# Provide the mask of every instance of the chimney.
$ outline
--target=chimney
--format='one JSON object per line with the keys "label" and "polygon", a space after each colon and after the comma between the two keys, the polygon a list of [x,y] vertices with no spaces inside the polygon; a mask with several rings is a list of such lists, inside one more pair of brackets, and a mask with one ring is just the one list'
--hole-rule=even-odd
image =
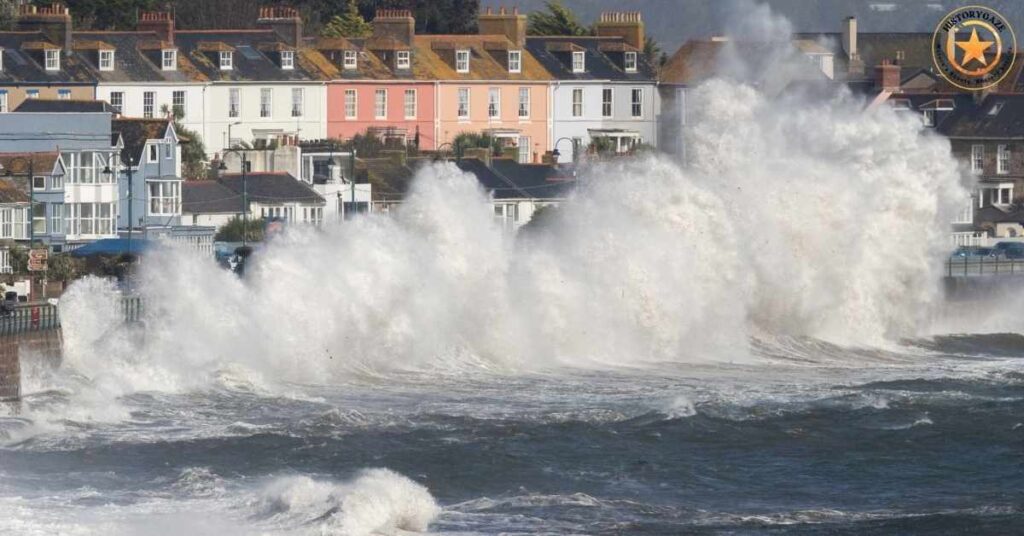
{"label": "chimney", "polygon": [[857,22],[855,17],[851,16],[844,19],[842,27],[842,48],[848,59],[848,74],[854,77],[858,77],[865,74],[865,66],[859,54],[857,43]]}
{"label": "chimney", "polygon": [[644,25],[639,11],[632,12],[602,12],[595,27],[598,37],[621,37],[626,43],[639,50],[643,50],[645,38]]}
{"label": "chimney", "polygon": [[156,33],[160,40],[165,42],[174,43],[174,34],[175,28],[173,16],[170,12],[157,12],[143,11],[138,14],[137,30],[143,32],[151,32]]}
{"label": "chimney", "polygon": [[410,10],[398,9],[378,9],[372,22],[373,32],[372,37],[376,39],[379,38],[393,38],[411,47],[413,39],[415,35],[415,21]]}
{"label": "chimney", "polygon": [[72,46],[72,23],[70,13],[67,7],[60,3],[54,3],[48,6],[39,6],[23,4],[18,6],[17,31],[32,31],[44,33],[53,43],[61,46],[65,53],[70,53]]}
{"label": "chimney", "polygon": [[492,8],[488,7],[486,13],[479,15],[478,20],[479,35],[504,35],[519,48],[525,47],[526,40],[527,16],[520,14],[516,6],[510,12],[504,7],[500,8],[499,13],[495,14]]}
{"label": "chimney", "polygon": [[900,88],[901,76],[901,67],[893,61],[888,59],[882,60],[881,64],[875,67],[875,88],[884,91],[898,92]]}
{"label": "chimney", "polygon": [[303,21],[297,9],[285,6],[276,6],[272,7],[261,7],[256,24],[257,28],[272,30],[290,45],[297,49],[301,48],[303,40]]}

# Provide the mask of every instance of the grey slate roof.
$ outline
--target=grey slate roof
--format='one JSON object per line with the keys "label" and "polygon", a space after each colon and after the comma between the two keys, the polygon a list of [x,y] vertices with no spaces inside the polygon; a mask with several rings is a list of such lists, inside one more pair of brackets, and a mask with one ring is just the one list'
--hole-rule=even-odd
{"label": "grey slate roof", "polygon": [[[625,81],[655,81],[657,77],[654,67],[648,63],[642,51],[638,51],[638,59],[637,72],[633,73],[626,72],[623,64],[624,51],[600,50],[611,45],[625,45],[624,40],[616,37],[580,37],[528,36],[526,48],[556,80],[602,80]],[[579,73],[572,72],[571,51],[551,50],[568,47],[577,48],[585,52],[585,72]]]}
{"label": "grey slate roof", "polygon": [[[320,80],[324,78],[318,65],[308,55],[314,53],[306,48],[295,52],[294,68],[289,70],[282,69],[280,63],[280,52],[271,49],[277,47],[288,48],[273,30],[231,30],[197,31],[176,31],[175,42],[179,49],[179,55],[185,55],[200,77],[214,81],[291,81]],[[233,50],[231,70],[221,70],[219,66],[219,52],[211,49],[222,48]]]}
{"label": "grey slate roof", "polygon": [[42,32],[0,32],[0,46],[3,50],[3,68],[0,72],[0,85],[8,85],[14,83],[36,84],[87,85],[95,85],[94,75],[77,54],[61,51],[60,70],[48,71],[44,68],[43,50],[30,50],[32,43],[46,43],[55,47]]}
{"label": "grey slate roof", "polygon": [[575,181],[561,173],[558,169],[550,165],[530,164],[520,164],[512,159],[492,159],[491,167],[476,159],[464,159],[457,164],[460,169],[474,174],[483,188],[492,193],[494,199],[564,199],[576,185]]}
{"label": "grey slate roof", "polygon": [[243,212],[241,195],[236,193],[219,181],[207,180],[192,180],[182,182],[182,212],[191,214],[204,213],[239,213]]}
{"label": "grey slate roof", "polygon": [[158,118],[118,118],[111,121],[112,132],[120,135],[123,142],[122,156],[130,156],[133,161],[139,158],[147,140],[154,139],[162,139],[166,137],[167,131],[171,124],[170,119]]}
{"label": "grey slate roof", "polygon": [[956,101],[956,109],[938,127],[939,132],[951,138],[1000,139],[1024,139],[1024,94],[992,94],[978,104],[970,96],[957,96]]}
{"label": "grey slate roof", "polygon": [[[187,82],[192,80],[189,74],[195,68],[179,53],[177,69],[173,70],[162,70],[162,51],[157,34],[150,32],[95,32],[83,31],[73,33],[76,49],[75,53],[96,80],[103,82],[161,81],[172,82]],[[100,71],[98,64],[98,50],[96,45],[101,43],[114,49],[114,69],[110,71]],[[169,42],[166,46],[174,48]]]}
{"label": "grey slate roof", "polygon": [[110,105],[104,101],[92,100],[72,100],[50,99],[26,99],[13,112],[36,112],[59,113],[89,113],[112,112],[114,111]]}
{"label": "grey slate roof", "polygon": [[[262,203],[285,203],[294,202],[324,204],[325,200],[312,189],[286,172],[258,172],[260,173],[246,173],[248,196],[250,200]],[[230,174],[226,173],[221,175],[219,182],[240,196],[243,190],[243,186],[241,174]]]}

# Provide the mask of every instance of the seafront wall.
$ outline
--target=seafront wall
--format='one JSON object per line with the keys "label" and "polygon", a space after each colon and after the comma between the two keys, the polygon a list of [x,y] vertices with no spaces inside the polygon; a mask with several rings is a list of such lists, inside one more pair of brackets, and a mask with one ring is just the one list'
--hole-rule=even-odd
{"label": "seafront wall", "polygon": [[5,335],[0,337],[0,402],[14,402],[19,400],[21,395],[21,379],[22,363],[31,360],[38,363],[53,366],[58,366],[61,358],[62,342],[61,330],[57,328],[47,330]]}

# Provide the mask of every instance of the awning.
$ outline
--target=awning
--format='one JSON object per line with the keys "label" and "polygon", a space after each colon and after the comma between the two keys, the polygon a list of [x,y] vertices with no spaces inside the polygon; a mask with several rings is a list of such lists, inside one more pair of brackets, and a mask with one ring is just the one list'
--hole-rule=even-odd
{"label": "awning", "polygon": [[[100,239],[75,249],[70,252],[70,256],[80,258],[98,256],[116,256],[129,253],[129,240],[125,238],[112,238],[110,239]],[[131,242],[131,252],[133,255],[142,253],[150,249],[154,246],[154,242],[144,239],[133,239]]]}

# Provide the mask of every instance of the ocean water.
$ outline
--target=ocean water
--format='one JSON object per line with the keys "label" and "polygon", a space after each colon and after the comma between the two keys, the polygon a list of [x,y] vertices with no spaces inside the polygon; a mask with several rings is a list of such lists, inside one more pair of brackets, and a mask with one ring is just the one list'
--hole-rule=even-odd
{"label": "ocean water", "polygon": [[946,304],[941,291],[942,261],[948,253],[948,225],[972,187],[943,140],[922,128],[919,119],[842,95],[823,99],[774,97],[764,85],[717,79],[689,93],[685,166],[658,156],[586,166],[577,192],[541,224],[510,235],[494,222],[492,205],[474,178],[445,163],[421,169],[400,211],[318,230],[294,228],[266,245],[242,279],[191,253],[171,248],[146,256],[136,289],[145,301],[145,319],[130,326],[119,321],[117,288],[96,278],[77,281],[60,301],[65,348],[57,370],[26,361],[23,405],[0,418],[0,532],[7,534],[626,534],[1008,534],[1024,526],[1021,460],[1024,385],[1021,299],[1013,289],[987,303]]}

